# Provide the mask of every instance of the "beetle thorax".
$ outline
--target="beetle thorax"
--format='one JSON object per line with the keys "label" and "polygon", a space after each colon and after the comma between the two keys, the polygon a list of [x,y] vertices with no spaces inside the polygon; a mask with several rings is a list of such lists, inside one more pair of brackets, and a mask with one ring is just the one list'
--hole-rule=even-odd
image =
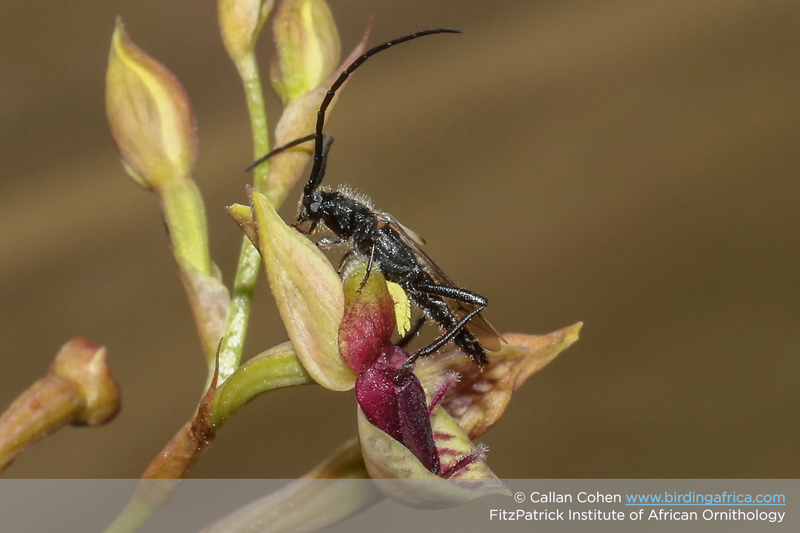
{"label": "beetle thorax", "polygon": [[314,221],[319,220],[332,232],[341,238],[347,239],[358,233],[368,231],[374,224],[374,215],[369,207],[365,203],[345,192],[320,189],[304,197],[301,218]]}

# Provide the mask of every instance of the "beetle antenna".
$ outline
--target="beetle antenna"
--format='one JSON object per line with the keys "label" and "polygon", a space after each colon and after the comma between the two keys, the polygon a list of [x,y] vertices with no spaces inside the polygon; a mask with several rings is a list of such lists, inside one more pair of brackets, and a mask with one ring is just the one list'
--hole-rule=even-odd
{"label": "beetle antenna", "polygon": [[372,56],[395,45],[410,41],[423,36],[442,33],[461,33],[460,29],[436,28],[421,31],[403,36],[374,47],[370,49],[350,64],[339,76],[326,93],[317,114],[316,128],[313,137],[315,141],[314,162],[309,180],[304,189],[304,196],[309,195],[315,191],[324,178],[328,150],[331,144],[323,142],[323,131],[325,114],[337,91],[354,71],[368,59]]}
{"label": "beetle antenna", "polygon": [[316,134],[311,134],[294,140],[269,152],[252,163],[244,171],[248,172],[257,166],[263,163],[274,156],[282,152],[308,141],[315,139]]}

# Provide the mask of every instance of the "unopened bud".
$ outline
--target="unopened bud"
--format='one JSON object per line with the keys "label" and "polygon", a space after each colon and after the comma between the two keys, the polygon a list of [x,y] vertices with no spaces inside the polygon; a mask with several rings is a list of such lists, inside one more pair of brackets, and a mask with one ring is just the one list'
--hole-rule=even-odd
{"label": "unopened bud", "polygon": [[273,29],[276,48],[271,65],[271,75],[273,86],[285,106],[321,84],[335,71],[340,58],[341,46],[337,29],[328,5],[322,0],[283,0],[277,9],[273,23]]}
{"label": "unopened bud", "polygon": [[98,348],[82,337],[76,337],[62,347],[51,366],[47,375],[36,382],[20,395],[0,417],[0,472],[10,463],[23,449],[67,424],[96,426],[104,424],[113,419],[120,407],[119,389],[108,368],[105,348]]}
{"label": "unopened bud", "polygon": [[49,374],[67,379],[77,384],[85,404],[72,423],[94,426],[106,423],[114,417],[118,411],[120,406],[119,387],[110,372],[107,362],[106,351],[104,347],[98,348],[82,337],[77,337],[63,346],[50,367]]}
{"label": "unopened bud", "polygon": [[237,64],[251,54],[258,36],[262,27],[273,7],[274,0],[218,0],[218,12],[219,24],[224,45],[233,62]]}
{"label": "unopened bud", "polygon": [[111,131],[125,169],[142,186],[152,189],[160,189],[178,180],[188,179],[194,170],[197,158],[198,144],[194,114],[186,92],[173,74],[161,64],[136,46],[128,37],[121,21],[118,17],[112,40],[106,82],[106,108]]}

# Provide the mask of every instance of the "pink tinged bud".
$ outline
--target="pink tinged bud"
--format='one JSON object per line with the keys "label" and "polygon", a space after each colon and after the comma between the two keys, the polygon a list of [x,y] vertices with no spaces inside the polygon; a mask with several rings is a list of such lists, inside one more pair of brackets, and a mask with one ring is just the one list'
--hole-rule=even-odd
{"label": "pink tinged bud", "polygon": [[362,284],[366,274],[367,261],[361,260],[352,263],[344,275],[343,286],[345,301],[344,316],[339,328],[339,350],[343,358],[354,371],[363,373],[390,345],[390,340],[395,327],[394,305],[383,275],[378,269],[374,268],[362,288]]}
{"label": "pink tinged bud", "polygon": [[339,61],[341,46],[337,29],[328,5],[322,0],[283,0],[277,8],[273,22],[273,31],[276,46],[271,65],[271,76],[274,89],[285,105],[322,84],[334,71]]}
{"label": "pink tinged bud", "polygon": [[161,189],[175,182],[188,179],[192,174],[197,160],[198,144],[194,114],[187,95],[175,76],[161,64],[146,54],[129,39],[118,17],[112,40],[106,82],[106,107],[110,128],[124,167],[131,176],[144,187],[152,189]]}
{"label": "pink tinged bud", "polygon": [[91,426],[101,425],[111,420],[119,412],[120,405],[119,388],[110,372],[107,362],[106,348],[98,348],[82,337],[76,337],[61,348],[49,370],[50,375],[57,376],[67,379],[77,384],[86,404],[72,423],[76,425],[84,424]]}
{"label": "pink tinged bud", "polygon": [[0,472],[26,447],[67,424],[95,426],[105,424],[114,418],[120,407],[119,389],[108,368],[105,349],[96,347],[81,337],[76,337],[61,348],[47,374],[17,398],[0,418]]}
{"label": "pink tinged bud", "polygon": [[223,42],[228,53],[234,63],[238,63],[253,53],[254,46],[261,29],[272,9],[275,0],[218,0],[218,19]]}
{"label": "pink tinged bud", "polygon": [[266,270],[270,288],[297,356],[312,378],[321,385],[332,390],[349,390],[354,386],[356,375],[344,361],[338,350],[338,329],[344,313],[344,300],[341,281],[337,273],[328,260],[310,240],[291,227],[285,224],[264,195],[250,192],[258,247]]}

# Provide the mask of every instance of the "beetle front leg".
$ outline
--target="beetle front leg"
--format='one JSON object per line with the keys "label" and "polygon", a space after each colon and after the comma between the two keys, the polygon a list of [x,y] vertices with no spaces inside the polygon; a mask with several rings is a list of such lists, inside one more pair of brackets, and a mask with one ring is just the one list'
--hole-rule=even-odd
{"label": "beetle front leg", "polygon": [[367,265],[365,277],[360,284],[358,290],[359,294],[362,291],[368,280],[370,276],[374,261],[376,247],[374,241],[370,241],[370,252]]}

